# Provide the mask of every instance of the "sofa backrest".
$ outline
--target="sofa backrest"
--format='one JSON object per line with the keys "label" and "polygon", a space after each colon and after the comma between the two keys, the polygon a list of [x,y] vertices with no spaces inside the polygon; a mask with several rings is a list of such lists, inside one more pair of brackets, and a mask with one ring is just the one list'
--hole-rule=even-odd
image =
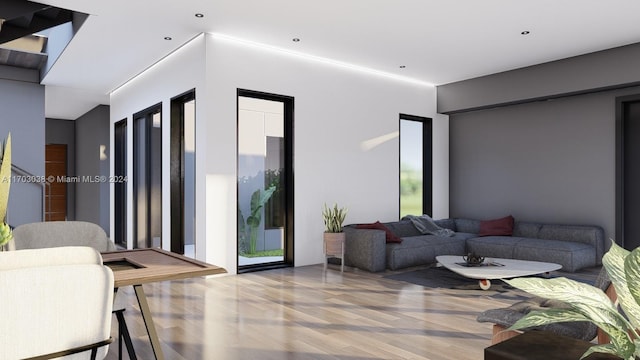
{"label": "sofa backrest", "polygon": [[479,232],[480,224],[480,220],[467,219],[461,218],[454,219],[455,223],[455,232],[478,234]]}
{"label": "sofa backrest", "polygon": [[413,224],[410,220],[401,220],[399,221],[384,223],[384,224],[393,234],[399,237],[407,237],[423,235],[420,232]]}
{"label": "sofa backrest", "polygon": [[454,219],[441,219],[433,221],[439,226],[443,228],[449,229],[453,231],[456,231],[456,224]]}
{"label": "sofa backrest", "polygon": [[539,238],[539,232],[543,224],[530,222],[515,222],[514,227],[513,236],[517,237],[534,238]]}

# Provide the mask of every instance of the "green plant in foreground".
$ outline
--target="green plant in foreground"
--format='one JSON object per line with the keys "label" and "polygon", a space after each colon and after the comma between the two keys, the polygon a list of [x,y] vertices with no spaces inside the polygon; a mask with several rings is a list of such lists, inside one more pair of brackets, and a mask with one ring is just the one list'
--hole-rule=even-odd
{"label": "green plant in foreground", "polygon": [[13,238],[13,235],[11,229],[7,223],[6,225],[6,218],[11,176],[11,135],[9,134],[3,148],[2,146],[0,149],[0,158],[2,162],[0,166],[0,247],[4,246],[7,243]]}
{"label": "green plant in foreground", "polygon": [[339,208],[335,203],[333,208],[328,208],[325,202],[322,214],[325,226],[325,232],[333,233],[337,233],[342,232],[342,225],[345,219],[347,212],[347,208]]}
{"label": "green plant in foreground", "polygon": [[2,159],[2,163],[0,166],[0,222],[5,222],[8,203],[9,192],[10,188],[11,172],[11,137],[10,132],[3,147],[0,150],[0,159]]}
{"label": "green plant in foreground", "polygon": [[611,247],[603,257],[603,265],[612,282],[617,294],[619,303],[624,315],[618,311],[616,306],[603,291],[598,288],[562,277],[550,279],[532,278],[518,278],[504,281],[508,284],[532,294],[538,296],[565,302],[571,308],[565,309],[549,309],[530,312],[514,324],[509,330],[515,330],[544,325],[552,323],[575,321],[589,321],[596,325],[610,337],[610,343],[592,346],[583,354],[582,359],[595,352],[612,354],[626,360],[631,360],[640,355],[640,337],[637,329],[640,329],[640,247],[630,252],[613,243]]}
{"label": "green plant in foreground", "polygon": [[0,222],[0,247],[1,247],[8,243],[13,237],[12,231],[9,225],[3,222]]}

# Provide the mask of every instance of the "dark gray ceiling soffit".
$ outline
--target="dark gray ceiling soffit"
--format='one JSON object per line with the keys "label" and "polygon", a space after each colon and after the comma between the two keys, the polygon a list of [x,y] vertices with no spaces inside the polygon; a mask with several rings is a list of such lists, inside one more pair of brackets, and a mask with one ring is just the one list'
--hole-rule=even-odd
{"label": "dark gray ceiling soffit", "polygon": [[48,5],[22,0],[2,0],[0,3],[0,19],[4,20],[1,25],[0,30],[0,44],[24,37],[41,31],[73,20],[73,11],[54,7]]}

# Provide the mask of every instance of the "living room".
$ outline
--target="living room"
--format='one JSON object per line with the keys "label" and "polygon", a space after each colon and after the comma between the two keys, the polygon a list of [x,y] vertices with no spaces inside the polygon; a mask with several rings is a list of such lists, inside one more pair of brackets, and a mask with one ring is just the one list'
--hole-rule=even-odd
{"label": "living room", "polygon": [[[513,31],[514,52],[528,52],[537,56],[482,69],[445,82],[420,76],[421,59],[410,57],[410,52],[382,56],[379,63],[357,53],[359,37],[352,35],[339,46],[349,49],[333,63],[299,55],[306,52],[332,59],[313,45],[314,37],[278,29],[274,34],[288,33],[287,37],[263,43],[232,27],[208,29],[196,21],[214,19],[222,22],[227,5],[206,10],[205,3],[167,9],[173,14],[155,14],[168,22],[174,16],[188,17],[195,31],[160,31],[153,35],[167,51],[141,66],[130,68],[109,89],[109,126],[108,163],[113,169],[113,125],[153,105],[162,104],[162,114],[171,114],[170,100],[194,88],[196,94],[195,257],[222,267],[233,275],[238,269],[236,208],[237,160],[237,88],[293,97],[295,102],[294,271],[305,273],[322,261],[322,204],[336,202],[349,208],[347,223],[397,220],[399,190],[398,137],[366,150],[362,143],[398,132],[398,114],[409,114],[433,119],[433,218],[463,217],[489,219],[511,214],[518,220],[602,225],[606,238],[618,238],[616,211],[616,97],[637,94],[637,44],[637,29],[626,29],[625,38],[612,38],[607,48],[600,44],[540,56],[546,44],[531,44],[542,32],[523,20]],[[42,121],[26,114],[28,126],[11,126],[21,115],[7,119],[2,128],[12,132],[16,164],[44,163],[43,151],[33,151],[30,138],[45,139]],[[427,303],[463,302],[443,311],[454,312],[493,307],[497,302],[475,296],[462,298],[417,297],[408,307],[425,307]],[[369,17],[354,14],[368,7],[361,3],[327,23],[316,20],[319,29],[352,23],[355,33]],[[472,68],[473,58],[492,58],[469,43],[489,43],[477,38],[464,40],[472,54],[459,54],[453,67]],[[64,6],[107,18],[109,5],[95,8],[80,2],[64,2]],[[237,277],[278,286],[281,273],[268,274],[245,274]],[[185,293],[201,291],[204,283],[195,281],[182,284],[157,285],[158,293],[178,285]],[[344,279],[332,271],[309,276],[349,292],[348,288],[336,285]],[[116,233],[113,189],[108,202],[99,204],[109,212],[108,234]],[[67,51],[91,63],[94,52],[72,43]],[[473,316],[467,313],[470,332],[490,335],[487,326],[473,324]],[[317,4],[304,12],[311,23],[313,10],[330,18],[334,13]],[[162,234],[170,234],[171,213],[162,211]],[[134,52],[111,57],[114,69],[120,68]],[[355,271],[343,276],[356,282],[377,277]],[[163,204],[168,210],[171,191],[167,180],[163,188]],[[416,10],[409,25],[425,19],[425,9]],[[498,9],[480,9],[499,23]],[[133,214],[129,213],[127,235],[133,235]],[[63,56],[57,66],[73,75]],[[60,78],[63,70],[53,69],[49,79]],[[466,334],[451,335],[449,347],[459,346],[455,338]],[[74,81],[92,83],[91,74]],[[634,5],[622,3],[627,13],[633,13]],[[163,179],[169,180],[169,165],[163,168]],[[551,22],[552,15],[541,11],[540,17]],[[169,236],[163,236],[162,247],[169,248]],[[433,53],[454,51],[433,46]],[[422,358],[439,358],[437,354],[422,353]],[[110,71],[109,64],[92,71]],[[163,148],[163,158],[169,158],[168,146]],[[616,27],[611,24],[602,26],[603,32]],[[385,73],[374,72],[383,63]],[[271,13],[258,6],[254,12]],[[62,1],[46,1],[62,7]],[[12,197],[10,208],[19,206]],[[124,23],[135,22],[133,14]],[[584,57],[561,60],[578,54]],[[378,16],[391,9],[383,7]],[[166,131],[162,141],[170,141]],[[128,158],[132,170],[133,153]],[[388,353],[378,358],[394,358]],[[611,48],[603,53],[586,54]],[[144,37],[145,45],[154,41]]]}

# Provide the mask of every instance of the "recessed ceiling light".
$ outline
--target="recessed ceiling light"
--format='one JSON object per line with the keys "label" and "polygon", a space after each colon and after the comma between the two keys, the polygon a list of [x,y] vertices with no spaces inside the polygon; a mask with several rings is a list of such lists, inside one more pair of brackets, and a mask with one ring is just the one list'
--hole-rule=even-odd
{"label": "recessed ceiling light", "polygon": [[199,18],[203,18],[204,16],[205,15],[201,13],[197,13],[196,12],[195,17]]}
{"label": "recessed ceiling light", "polygon": [[399,68],[403,69],[407,67],[405,65],[401,65],[400,64]]}
{"label": "recessed ceiling light", "polygon": [[526,35],[530,34],[530,31],[523,31],[522,30],[521,35]]}
{"label": "recessed ceiling light", "polygon": [[295,42],[300,42],[300,39],[298,38],[293,38],[292,41]]}
{"label": "recessed ceiling light", "polygon": [[167,36],[163,38],[165,39],[163,40],[172,40],[172,37]]}

